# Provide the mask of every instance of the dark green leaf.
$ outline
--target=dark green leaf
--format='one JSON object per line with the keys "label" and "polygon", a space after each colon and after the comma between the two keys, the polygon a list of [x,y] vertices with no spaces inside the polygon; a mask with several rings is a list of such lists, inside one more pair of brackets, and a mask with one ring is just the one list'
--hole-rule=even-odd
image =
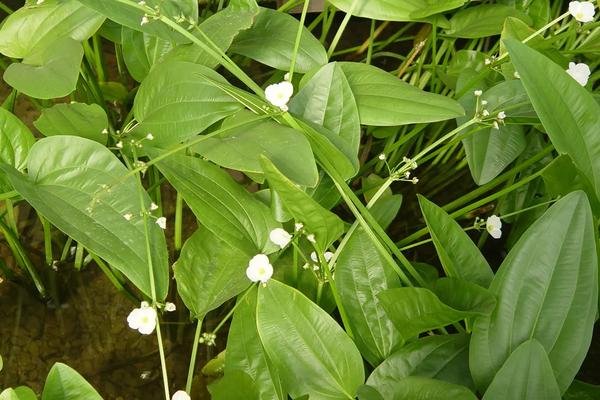
{"label": "dark green leaf", "polygon": [[74,370],[65,364],[57,363],[51,369],[46,380],[42,396],[42,400],[54,400],[58,399],[65,400],[79,400],[83,399],[90,400],[102,400],[102,398],[84,378]]}
{"label": "dark green leaf", "polygon": [[450,20],[451,27],[445,32],[450,36],[464,38],[479,38],[496,35],[501,33],[505,20],[509,17],[519,18],[529,24],[533,21],[523,12],[512,7],[500,4],[484,4],[478,6],[470,7],[457,12]]}
{"label": "dark green leaf", "polygon": [[107,130],[109,126],[108,118],[104,110],[98,104],[71,103],[55,104],[50,108],[43,109],[41,115],[34,123],[35,127],[45,136],[62,135],[69,135],[82,137],[105,144],[108,137]]}
{"label": "dark green leaf", "polygon": [[[29,152],[35,141],[34,137],[28,128],[14,115],[5,109],[0,107],[0,162],[10,165],[20,171],[24,170],[26,166],[26,162]],[[7,192],[12,190],[12,186],[1,173],[0,175],[0,192]]]}
{"label": "dark green leaf", "polygon": [[211,395],[211,399],[218,400],[237,400],[241,399],[250,400],[260,400],[259,394],[251,377],[242,371],[231,371],[222,378],[212,384],[208,385],[208,389]]}
{"label": "dark green leaf", "polygon": [[423,377],[409,376],[398,381],[394,387],[393,392],[393,396],[385,399],[394,400],[414,399],[425,400],[477,400],[476,395],[466,387],[438,380]]}
{"label": "dark green leaf", "polygon": [[133,78],[139,82],[143,81],[152,67],[162,61],[168,53],[172,50],[173,46],[172,42],[150,34],[131,29],[126,27],[122,27],[122,44],[123,58],[129,72]]}

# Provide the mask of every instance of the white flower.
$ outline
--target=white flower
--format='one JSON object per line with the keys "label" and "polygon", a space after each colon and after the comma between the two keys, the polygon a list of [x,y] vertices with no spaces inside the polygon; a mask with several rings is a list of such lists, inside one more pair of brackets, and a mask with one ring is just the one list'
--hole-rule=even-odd
{"label": "white flower", "polygon": [[[325,252],[323,256],[324,256],[326,262],[329,262],[333,256],[335,254],[333,253],[328,251],[326,252]],[[313,251],[310,256],[313,261],[315,262],[319,262],[319,259],[316,253],[316,252]]]}
{"label": "white flower", "polygon": [[150,140],[154,140],[154,137],[152,133],[148,133],[146,136],[146,139],[152,141]]}
{"label": "white flower", "polygon": [[164,217],[160,217],[156,220],[156,224],[162,229],[165,230],[166,228],[166,218]]}
{"label": "white flower", "polygon": [[378,156],[379,160],[383,161],[386,160],[386,155],[383,153],[382,153]]}
{"label": "white flower", "polygon": [[579,63],[569,62],[569,69],[565,71],[574,79],[583,86],[587,85],[591,72],[589,66],[584,63]]}
{"label": "white flower", "polygon": [[299,223],[295,223],[295,230],[296,232],[301,231],[304,227],[304,225],[303,224],[298,222]]}
{"label": "white flower", "polygon": [[138,330],[140,334],[148,335],[152,333],[156,327],[157,319],[157,315],[156,311],[152,306],[151,308],[147,302],[142,302],[141,307],[136,309],[132,310],[127,319],[128,324],[131,329]]}
{"label": "white flower", "polygon": [[419,179],[417,177],[413,177],[412,180],[412,182],[415,186],[419,181]]}
{"label": "white flower", "polygon": [[490,115],[489,111],[485,109],[482,112],[482,116],[487,117]]}
{"label": "white flower", "polygon": [[492,125],[495,130],[499,130],[500,129],[499,125],[497,121],[494,121]]}
{"label": "white flower", "polygon": [[259,282],[265,283],[272,277],[273,273],[273,268],[267,256],[263,254],[256,254],[250,261],[248,266],[246,270],[246,274],[248,278],[253,282]]}
{"label": "white flower", "polygon": [[479,97],[483,94],[483,91],[481,90],[476,90],[473,92],[474,96]]}
{"label": "white flower", "polygon": [[499,239],[501,237],[502,233],[502,223],[499,217],[495,215],[491,215],[493,216],[488,217],[486,221],[486,229],[491,236],[495,239]]}
{"label": "white flower", "polygon": [[176,306],[175,304],[170,302],[166,302],[164,307],[164,311],[167,312],[172,312],[176,311]]}
{"label": "white flower", "polygon": [[118,141],[115,146],[120,149],[124,148],[123,147],[123,143],[122,141]]}
{"label": "white flower", "polygon": [[584,2],[576,1],[571,1],[569,4],[569,12],[576,20],[580,22],[585,23],[593,21],[595,13],[595,7],[593,3],[589,1],[582,1]]}
{"label": "white flower", "polygon": [[312,243],[316,243],[316,239],[314,234],[308,234],[307,237],[306,237],[308,241]]}
{"label": "white flower", "polygon": [[109,132],[107,128],[104,128],[101,133],[107,135]]}
{"label": "white flower", "polygon": [[490,58],[486,58],[484,61],[485,65],[490,65],[492,64],[492,60]]}
{"label": "white flower", "polygon": [[481,103],[482,106],[486,106],[488,105],[488,101],[486,100],[482,100]]}
{"label": "white flower", "polygon": [[290,81],[290,74],[288,71],[284,76],[284,80],[286,81]]}
{"label": "white flower", "polygon": [[275,84],[269,85],[265,91],[265,96],[267,100],[273,105],[280,108],[285,111],[287,110],[287,104],[294,93],[294,89],[292,83],[285,81]]}
{"label": "white flower", "polygon": [[504,120],[506,117],[506,113],[503,111],[502,111],[498,113],[497,118],[500,120]]}
{"label": "white flower", "polygon": [[171,400],[191,400],[191,398],[185,391],[181,390],[178,391],[173,394],[173,395]]}
{"label": "white flower", "polygon": [[149,19],[148,19],[147,15],[144,15],[141,20],[140,24],[141,26],[145,25],[149,23]]}
{"label": "white flower", "polygon": [[130,221],[132,219],[133,215],[134,214],[128,213],[124,214],[123,216],[125,220]]}
{"label": "white flower", "polygon": [[142,0],[143,1],[139,1],[138,4],[138,5],[142,6],[146,5],[146,2]]}
{"label": "white flower", "polygon": [[159,208],[157,204],[153,202],[152,202],[150,206],[150,210],[153,211],[157,210]]}
{"label": "white flower", "polygon": [[520,75],[517,70],[516,72],[515,70],[514,75],[514,76],[516,79],[520,79]]}
{"label": "white flower", "polygon": [[272,242],[277,245],[282,249],[286,247],[290,242],[292,238],[292,235],[285,230],[281,228],[278,228],[274,229],[270,232],[269,237],[271,241]]}
{"label": "white flower", "polygon": [[45,0],[37,0],[36,3],[36,5],[40,5],[43,4]]}

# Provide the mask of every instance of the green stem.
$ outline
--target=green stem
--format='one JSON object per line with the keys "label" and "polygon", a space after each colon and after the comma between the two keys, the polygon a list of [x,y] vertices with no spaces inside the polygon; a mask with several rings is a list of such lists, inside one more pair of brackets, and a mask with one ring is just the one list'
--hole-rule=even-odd
{"label": "green stem", "polygon": [[52,266],[53,260],[52,240],[51,233],[51,227],[49,223],[42,215],[38,213],[38,216],[41,222],[43,230],[44,238],[45,260],[47,266]]}
{"label": "green stem", "polygon": [[253,285],[248,288],[236,302],[234,306],[219,323],[216,328],[212,331],[212,333],[217,334],[219,330],[220,330],[227,320],[232,317],[235,311],[238,307],[245,299],[250,292],[253,287]]}
{"label": "green stem", "polygon": [[175,220],[174,231],[174,247],[176,252],[180,251],[182,247],[182,224],[183,202],[183,197],[177,191],[176,200]]}
{"label": "green stem", "polygon": [[12,201],[11,198],[7,198],[6,200],[5,198],[6,216],[8,221],[8,225],[10,226],[14,233],[17,238],[20,236],[19,232],[14,213],[14,206]]}
{"label": "green stem", "polygon": [[359,0],[354,0],[352,4],[348,13],[347,12],[335,35],[330,46],[327,54],[329,59],[331,58],[346,27],[351,17],[355,7]]}
{"label": "green stem", "polygon": [[0,9],[9,15],[13,13],[14,11],[6,5],[5,6],[4,2],[0,1]]}
{"label": "green stem", "polygon": [[200,335],[202,330],[202,319],[198,319],[194,337],[194,341],[190,358],[186,383],[186,393],[191,394],[192,387],[196,361],[199,344]]}
{"label": "green stem", "polygon": [[298,53],[301,39],[308,10],[310,4],[310,0],[305,0],[303,9],[295,40],[294,49],[292,54],[291,63],[289,71],[289,81],[292,82],[293,77]]}

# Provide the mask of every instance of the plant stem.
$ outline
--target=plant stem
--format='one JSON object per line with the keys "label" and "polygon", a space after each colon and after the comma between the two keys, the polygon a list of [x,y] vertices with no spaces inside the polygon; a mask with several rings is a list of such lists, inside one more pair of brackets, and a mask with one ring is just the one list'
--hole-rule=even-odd
{"label": "plant stem", "polygon": [[347,12],[335,35],[330,46],[327,54],[329,59],[331,58],[346,27],[351,17],[355,7],[359,0],[354,0],[352,4],[348,13]]}
{"label": "plant stem", "polygon": [[190,358],[186,383],[186,393],[191,394],[194,373],[197,355],[199,344],[200,335],[202,330],[202,325],[203,319],[199,319],[198,318],[194,337],[194,341]]}
{"label": "plant stem", "polygon": [[180,251],[182,247],[182,224],[183,202],[183,198],[179,192],[177,192],[176,199],[175,221],[174,230],[174,247],[176,252]]}
{"label": "plant stem", "polygon": [[295,40],[294,49],[292,54],[291,63],[289,71],[289,81],[292,82],[293,77],[298,53],[301,39],[308,10],[310,4],[310,0],[305,0],[303,9]]}

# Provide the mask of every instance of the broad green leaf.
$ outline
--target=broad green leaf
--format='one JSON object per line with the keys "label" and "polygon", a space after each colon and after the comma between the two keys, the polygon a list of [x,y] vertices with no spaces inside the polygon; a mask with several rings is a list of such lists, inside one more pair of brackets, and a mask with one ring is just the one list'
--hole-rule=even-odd
{"label": "broad green leaf", "polygon": [[0,392],[0,400],[20,400],[19,396],[18,395],[13,388],[9,388]]}
{"label": "broad green leaf", "polygon": [[386,399],[393,398],[394,389],[399,380],[411,376],[417,376],[436,379],[472,388],[474,387],[469,371],[468,358],[468,336],[461,334],[428,336],[409,343],[394,353],[376,368],[368,378],[367,384],[375,388]]}
{"label": "broad green leaf", "polygon": [[169,40],[181,43],[189,42],[189,40],[162,22],[149,17],[149,22],[143,25],[141,23],[143,16],[150,12],[154,9],[158,8],[160,14],[174,20],[183,16],[186,20],[182,23],[182,27],[188,28],[190,19],[195,23],[198,19],[198,4],[197,0],[145,0],[145,6],[140,5],[137,1],[131,0],[127,1],[111,0],[77,0],[77,1],[116,22],[129,28],[145,32]]}
{"label": "broad green leaf", "polygon": [[136,119],[140,124],[135,130],[141,138],[151,132],[154,136],[153,145],[160,146],[176,144],[200,133],[216,122],[240,110],[242,106],[236,101],[211,83],[207,78],[226,84],[226,80],[214,71],[202,65],[187,62],[173,61],[160,64],[154,68],[141,85],[135,99],[133,111]]}
{"label": "broad green leaf", "polygon": [[340,65],[347,78],[348,82],[353,93],[358,107],[361,123],[365,125],[378,126],[391,126],[440,121],[451,119],[464,115],[464,110],[456,101],[444,96],[425,92],[376,67],[364,64],[343,62]]}
{"label": "broad green leaf", "polygon": [[103,108],[96,104],[74,103],[61,103],[48,108],[43,109],[40,117],[34,122],[34,126],[45,136],[62,135],[69,135],[82,137],[105,144],[109,134],[105,133],[109,126],[108,118]]}
{"label": "broad green leaf", "polygon": [[48,375],[45,384],[42,396],[42,400],[54,400],[58,399],[65,400],[79,400],[83,399],[90,400],[102,400],[102,398],[88,382],[78,373],[73,369],[66,365],[61,363],[55,363]]}
{"label": "broad green leaf", "polygon": [[173,42],[150,34],[135,30],[126,27],[122,27],[122,43],[123,59],[131,76],[139,82],[142,82],[148,74],[151,68],[156,64],[160,63],[173,48]]}
{"label": "broad green leaf", "polygon": [[373,367],[379,364],[404,342],[394,325],[380,304],[377,295],[385,290],[400,287],[400,283],[397,275],[382,257],[362,228],[354,232],[341,253],[336,263],[335,274],[335,282],[339,292],[343,306],[346,311],[357,347]]}
{"label": "broad green leaf", "polygon": [[12,58],[26,58],[48,46],[59,39],[70,38],[77,42],[81,42],[92,36],[104,21],[104,17],[74,0],[59,1],[55,0],[48,0],[39,5],[28,5],[20,8],[4,20],[0,33],[0,53]]}
{"label": "broad green leaf", "polygon": [[[482,316],[490,313],[495,303],[490,298],[473,288],[474,284],[469,284],[464,281],[459,285],[455,280],[446,282],[442,288],[440,295],[453,302],[452,306],[443,303],[436,293],[428,289],[412,287],[391,289],[381,292],[378,296],[383,307],[405,341],[423,332],[441,328],[469,317]],[[470,291],[459,294],[455,297],[451,296],[448,289],[453,287]]]}
{"label": "broad green leaf", "polygon": [[259,335],[269,359],[279,372],[285,390],[294,398],[307,394],[312,399],[353,399],[359,386],[364,382],[363,362],[359,352],[352,341],[338,324],[327,313],[296,290],[272,279],[265,287],[259,287],[257,311],[257,323]]}
{"label": "broad green leaf", "polygon": [[427,378],[414,376],[411,376],[398,380],[394,387],[392,397],[386,397],[386,399],[393,400],[417,399],[422,400],[477,400],[477,396],[466,387],[443,381]]}
{"label": "broad green leaf", "polygon": [[500,0],[499,3],[515,7],[528,15],[532,19],[534,28],[539,29],[551,20],[551,11],[550,0]]}
{"label": "broad green leaf", "polygon": [[[110,264],[125,275],[147,296],[152,297],[144,228],[138,186],[134,177],[124,178],[129,170],[105,147],[94,141],[73,136],[54,136],[39,140],[32,148],[28,162],[28,175],[24,175],[5,165],[0,165],[17,192],[41,214],[59,229]],[[157,300],[165,299],[168,287],[168,260],[166,244],[163,232],[150,217],[148,225],[150,239]],[[145,208],[149,208],[151,202],[149,196],[144,194]],[[125,214],[132,214],[129,221],[125,218]]]}
{"label": "broad green leaf", "polygon": [[229,332],[226,351],[225,376],[236,371],[241,371],[247,374],[254,380],[254,384],[262,400],[285,399],[278,375],[274,368],[268,361],[258,334],[256,313],[257,301],[257,291],[255,287],[245,298],[238,300],[240,304],[236,308]]}
{"label": "broad green leaf", "polygon": [[224,377],[213,383],[209,384],[207,388],[211,395],[211,399],[218,400],[237,400],[241,399],[248,400],[260,400],[261,398],[251,377],[242,371],[237,370],[225,375]]}
{"label": "broad green leaf", "polygon": [[509,17],[519,18],[528,24],[532,23],[531,19],[521,11],[509,6],[498,4],[485,4],[463,9],[454,14],[450,20],[451,27],[445,33],[450,36],[464,38],[479,38],[501,34],[505,20]]}
{"label": "broad green leaf", "polygon": [[344,73],[340,66],[336,63],[330,63],[318,70],[301,90],[294,96],[289,104],[290,112],[323,127],[345,139],[350,145],[356,155],[360,144],[360,120],[355,99]]}
{"label": "broad green leaf", "polygon": [[441,263],[447,276],[467,280],[484,287],[488,287],[493,278],[493,273],[488,263],[479,249],[458,223],[442,209],[419,194],[419,203]]}
{"label": "broad green leaf", "polygon": [[[31,148],[35,142],[35,138],[27,127],[23,123],[20,119],[5,109],[0,107],[0,163],[5,163],[21,171],[25,169],[27,157]],[[12,186],[3,174],[0,174],[0,192],[7,192],[12,190]]]}
{"label": "broad green leaf", "polygon": [[[299,185],[313,187],[318,183],[318,172],[310,144],[303,134],[293,129],[269,120],[262,120],[250,123],[228,131],[220,135],[211,137],[194,146],[193,150],[215,163],[224,167],[246,172],[262,175],[262,168],[260,162],[260,155],[268,157],[285,175]],[[243,110],[224,121],[222,128],[239,125],[244,121],[250,122],[256,116],[249,111]]]}
{"label": "broad green leaf", "polygon": [[[220,239],[232,246],[237,247],[247,254],[254,255],[261,251],[270,253],[278,249],[269,239],[270,231],[280,226],[271,215],[270,209],[235,182],[231,176],[223,170],[211,163],[198,158],[177,155],[173,155],[156,164],[162,173],[182,196],[200,222]],[[158,156],[161,152],[150,153],[153,157]]]}
{"label": "broad green leaf", "polygon": [[[480,100],[488,102],[486,108],[491,116],[495,116],[500,112],[504,112],[508,115],[505,124],[500,124],[499,129],[491,127],[485,127],[468,136],[462,140],[471,174],[475,182],[479,185],[487,183],[504,171],[526,148],[526,140],[523,126],[514,124],[514,122],[537,122],[532,108],[522,85],[519,80],[512,80],[503,82],[485,91]],[[469,115],[474,115],[476,111],[476,104],[478,100],[472,93],[468,93],[459,100]],[[456,119],[458,124],[466,123],[469,118],[464,117]],[[487,89],[481,85],[479,89]]]}
{"label": "broad green leaf", "polygon": [[310,234],[314,234],[320,249],[324,250],[329,248],[332,243],[339,238],[344,231],[344,223],[337,215],[325,209],[298,187],[284,175],[277,168],[270,160],[261,155],[261,163],[266,177],[272,190],[274,190],[281,198],[284,208],[293,216],[296,221],[303,223],[306,231]]}
{"label": "broad green leaf", "polygon": [[380,393],[374,388],[370,386],[366,385],[362,385],[358,388],[357,395],[358,400],[384,400],[384,399]]}
{"label": "broad green leaf", "polygon": [[564,400],[594,400],[600,397],[600,386],[588,384],[575,379],[563,397]]}
{"label": "broad green leaf", "polygon": [[200,227],[184,244],[179,259],[173,266],[178,292],[188,309],[200,320],[210,311],[220,306],[225,302],[243,291],[250,283],[246,276],[245,271],[251,256],[221,240],[206,228]]}
{"label": "broad green leaf", "polygon": [[62,38],[31,52],[19,63],[12,63],[5,71],[3,77],[8,84],[19,91],[31,97],[43,99],[48,99],[66,96],[75,90],[79,74],[80,66],[83,55],[83,49],[80,43],[70,38]]}
{"label": "broad green leaf", "polygon": [[370,0],[366,1],[346,0],[330,0],[331,4],[347,13],[361,17],[380,20],[399,21],[411,21],[447,11],[460,7],[465,3],[465,0],[406,0],[402,1],[392,0]]}
{"label": "broad green leaf", "polygon": [[433,291],[443,303],[459,310],[470,310],[485,315],[491,314],[496,304],[496,298],[490,291],[474,283],[462,279],[445,277],[435,281],[432,286]]}
{"label": "broad green leaf", "polygon": [[[570,156],[575,164],[594,186],[596,193],[600,195],[600,137],[597,133],[600,129],[600,106],[595,101],[592,95],[567,74],[562,68],[537,52],[512,39],[506,39],[504,43],[508,49],[513,63],[521,76],[521,80],[541,121],[557,151]],[[544,75],[538,72],[544,70]]]}
{"label": "broad green leaf", "polygon": [[14,392],[17,396],[19,400],[38,400],[38,397],[36,393],[30,388],[26,386],[21,386],[14,388]]}
{"label": "broad green leaf", "polygon": [[516,347],[530,338],[538,340],[546,349],[562,393],[566,390],[579,369],[589,347],[598,303],[598,268],[592,215],[589,203],[584,193],[579,191],[567,195],[556,203],[524,233],[503,262],[490,287],[490,291],[497,296],[497,307],[491,315],[476,319],[471,340],[470,367],[476,384],[481,390],[485,389]]}
{"label": "broad green leaf", "polygon": [[[259,10],[258,6],[252,1],[253,5],[249,7],[234,6],[232,1],[225,9],[209,17],[199,25],[199,29],[207,36],[208,36],[217,47],[225,52],[231,45],[235,37],[242,31],[251,27]],[[205,51],[193,43],[179,45],[166,57],[170,60],[176,60],[192,62],[204,65],[210,68],[215,68],[220,62]]]}
{"label": "broad green leaf", "polygon": [[496,374],[492,382],[486,391],[483,400],[531,400],[535,399],[544,400],[561,400],[561,394],[550,362],[543,346],[536,339],[530,339],[519,345]]}
{"label": "broad green leaf", "polygon": [[392,223],[398,214],[402,204],[403,200],[403,196],[400,194],[396,194],[394,195],[386,196],[382,197],[373,205],[369,211],[373,217],[380,225],[383,229],[387,229]]}
{"label": "broad green leaf", "polygon": [[[240,32],[234,40],[230,48],[231,52],[245,56],[279,70],[288,70],[290,66],[297,33],[299,26],[299,21],[290,15],[267,8],[261,8],[251,28],[247,30]],[[305,73],[315,68],[326,64],[328,59],[325,49],[309,30],[303,27],[295,68],[297,72]]]}

